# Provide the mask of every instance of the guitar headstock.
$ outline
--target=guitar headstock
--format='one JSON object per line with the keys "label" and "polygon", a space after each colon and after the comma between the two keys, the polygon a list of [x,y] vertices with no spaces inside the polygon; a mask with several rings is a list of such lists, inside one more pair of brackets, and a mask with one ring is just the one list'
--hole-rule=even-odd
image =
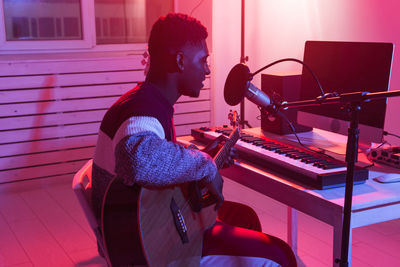
{"label": "guitar headstock", "polygon": [[235,128],[236,127],[240,126],[239,125],[240,120],[239,115],[236,110],[230,110],[229,115],[228,113],[228,118],[230,121],[230,125]]}

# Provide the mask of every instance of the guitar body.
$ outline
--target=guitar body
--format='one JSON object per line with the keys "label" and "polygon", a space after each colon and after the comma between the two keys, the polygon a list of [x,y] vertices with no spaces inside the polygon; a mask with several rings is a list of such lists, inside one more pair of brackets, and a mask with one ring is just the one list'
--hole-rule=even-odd
{"label": "guitar body", "polygon": [[[212,195],[202,193],[196,181],[180,186],[158,189],[146,189],[137,185],[129,186],[124,185],[120,179],[113,179],[107,189],[103,201],[101,224],[104,242],[110,264],[116,266],[148,265],[152,267],[164,266],[181,267],[199,266],[202,253],[202,245],[204,231],[215,223],[217,215],[213,204],[215,200]],[[222,167],[229,154],[230,149],[240,137],[239,129],[236,127],[217,154],[214,159],[218,169]]]}
{"label": "guitar body", "polygon": [[[202,250],[202,243],[204,231],[215,223],[217,214],[214,210],[214,205],[202,208],[200,212],[193,212],[180,187],[175,187],[159,189],[148,189],[137,186],[125,186],[121,180],[113,179],[108,187],[104,198],[102,212],[102,226],[103,238],[109,260],[112,266],[130,266],[134,265],[165,266],[199,266]],[[188,243],[183,243],[182,239],[175,224],[173,212],[171,210],[171,204],[172,198],[186,223]]]}
{"label": "guitar body", "polygon": [[139,227],[137,214],[138,210],[138,201],[141,188],[137,185],[131,186],[127,186],[120,180],[114,178],[108,186],[103,200],[101,220],[101,226],[103,235],[103,239],[109,261],[112,266],[122,266],[145,265],[147,264],[142,251],[142,247],[140,239]]}
{"label": "guitar body", "polygon": [[[199,266],[202,253],[202,243],[204,231],[215,223],[217,215],[213,205],[203,208],[199,213],[193,212],[180,187],[175,187],[161,190],[154,190],[142,188],[139,197],[139,208],[138,213],[140,234],[144,252],[149,266]],[[171,209],[171,201],[174,201],[184,219],[187,230],[187,238],[188,242],[184,243],[178,232]]]}

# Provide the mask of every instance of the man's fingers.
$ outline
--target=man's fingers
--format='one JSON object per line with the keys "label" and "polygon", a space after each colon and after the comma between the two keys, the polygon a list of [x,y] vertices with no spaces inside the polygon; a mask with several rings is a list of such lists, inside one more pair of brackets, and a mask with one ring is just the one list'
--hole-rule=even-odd
{"label": "man's fingers", "polygon": [[222,192],[223,182],[222,178],[218,172],[217,173],[212,181],[209,182],[205,185],[210,193],[216,198],[216,201],[215,210],[219,209],[219,208],[222,204],[224,200],[224,198]]}
{"label": "man's fingers", "polygon": [[217,210],[221,207],[224,201],[224,198],[222,194],[220,198],[217,198],[217,202],[214,209]]}
{"label": "man's fingers", "polygon": [[215,139],[208,144],[203,150],[203,152],[205,152],[209,154],[218,147],[220,143],[221,143],[225,140],[223,135],[221,135]]}
{"label": "man's fingers", "polygon": [[230,150],[230,157],[236,159],[234,158],[238,158],[238,150],[235,148],[233,146]]}

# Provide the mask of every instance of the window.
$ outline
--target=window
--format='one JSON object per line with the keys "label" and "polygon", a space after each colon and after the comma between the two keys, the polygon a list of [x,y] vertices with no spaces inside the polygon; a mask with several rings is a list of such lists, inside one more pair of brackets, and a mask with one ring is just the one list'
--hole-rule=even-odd
{"label": "window", "polygon": [[174,0],[0,0],[0,7],[3,14],[0,21],[0,50],[44,50],[91,48],[97,46],[113,44],[129,44],[146,43],[152,25],[158,17],[172,11],[174,6]]}
{"label": "window", "polygon": [[60,0],[56,1],[42,0],[37,1],[33,0],[18,1],[14,0],[4,0],[4,14],[6,38],[7,41],[42,40],[82,40],[82,21],[80,0]]}
{"label": "window", "polygon": [[158,17],[167,13],[173,11],[173,1],[163,0],[95,0],[95,13],[96,35],[97,44],[111,44],[134,43],[143,43],[147,42],[148,37],[151,27]]}

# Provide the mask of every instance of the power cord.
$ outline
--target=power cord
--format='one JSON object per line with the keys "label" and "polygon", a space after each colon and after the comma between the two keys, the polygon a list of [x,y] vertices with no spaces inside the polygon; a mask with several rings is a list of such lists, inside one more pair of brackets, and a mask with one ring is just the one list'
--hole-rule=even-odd
{"label": "power cord", "polygon": [[[296,132],[295,128],[292,123],[287,117],[285,114],[280,111],[275,112],[275,113],[284,119],[291,129],[292,132],[295,136],[297,140],[297,141],[301,146],[310,151],[324,155],[330,158],[335,159],[335,158],[330,155],[327,154],[322,151],[315,150],[302,143]],[[262,107],[258,106],[261,112],[266,112]],[[256,119],[261,119],[261,115],[256,117],[258,118]],[[322,148],[321,150],[323,150]]]}
{"label": "power cord", "polygon": [[273,62],[261,68],[255,72],[251,74],[251,77],[254,77],[255,75],[268,68],[279,63],[287,61],[291,61],[296,62],[304,66],[307,70],[312,76],[317,85],[320,90],[321,94],[321,96],[319,96],[320,100],[322,100],[327,97],[329,96],[325,94],[325,93],[317,76],[307,64],[300,60],[293,58],[285,58]]}
{"label": "power cord", "polygon": [[386,131],[383,131],[383,135],[388,136],[392,136],[396,137],[400,139],[400,136],[396,134],[390,133]]}
{"label": "power cord", "polygon": [[[312,151],[313,152],[321,154],[330,157],[328,158],[336,159],[332,156],[327,154],[322,151],[315,150],[303,144],[298,136],[296,131],[292,123],[287,117],[285,114],[280,111],[279,111],[276,113],[280,116],[287,122],[291,129],[297,140],[300,145],[308,150]],[[322,148],[321,150],[323,150]]]}
{"label": "power cord", "polygon": [[[277,114],[283,118],[290,127],[298,142],[301,146],[308,150],[316,153],[321,154],[330,158],[335,159],[333,156],[327,154],[322,151],[315,150],[303,144],[298,136],[294,126],[293,125],[291,121],[287,118],[286,114],[283,113],[279,111],[275,113]],[[367,169],[372,167],[376,165],[372,162],[371,164],[361,167],[363,169]],[[378,148],[383,145],[387,143],[388,142],[384,141],[378,147]],[[260,107],[259,108],[262,112],[262,108]],[[322,150],[324,149],[318,148]],[[259,118],[260,116],[256,117]],[[400,136],[398,136],[399,137],[400,139]]]}
{"label": "power cord", "polygon": [[[396,134],[390,133],[386,131],[383,131],[383,135],[386,136],[392,136],[396,137],[400,139],[400,136]],[[386,140],[382,141],[377,147],[374,148],[376,149],[381,147],[386,144],[388,144],[390,146],[392,145],[387,141]]]}
{"label": "power cord", "polygon": [[202,4],[204,0],[200,0],[200,2],[191,10],[190,15],[191,17],[193,13],[201,4]]}

